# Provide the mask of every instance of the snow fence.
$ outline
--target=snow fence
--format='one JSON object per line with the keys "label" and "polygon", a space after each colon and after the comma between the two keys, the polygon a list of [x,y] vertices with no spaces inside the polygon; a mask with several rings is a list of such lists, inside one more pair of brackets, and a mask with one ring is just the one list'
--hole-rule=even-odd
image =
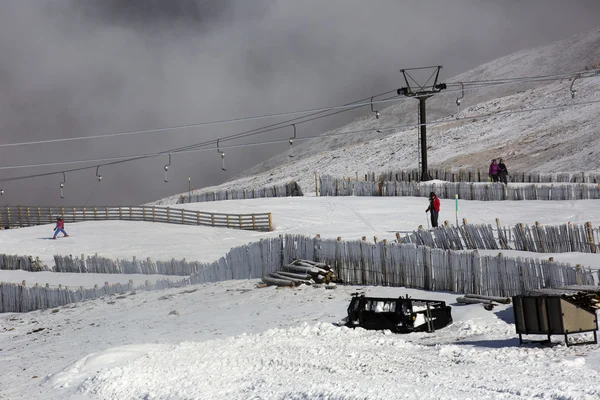
{"label": "snow fence", "polygon": [[71,287],[28,286],[24,284],[0,283],[0,312],[23,312],[56,307],[109,295],[119,294],[136,290],[158,290],[183,287],[188,285],[237,279],[256,279],[277,271],[284,265],[295,259],[307,259],[330,264],[343,283],[355,285],[375,285],[405,287],[496,296],[512,296],[536,289],[560,287],[575,284],[594,285],[594,280],[591,271],[575,268],[568,264],[545,260],[504,257],[500,254],[496,256],[482,256],[475,252],[460,252],[410,244],[388,242],[346,241],[294,235],[283,235],[230,249],[227,255],[212,263],[179,261],[188,271],[197,270],[189,276],[173,281],[167,279],[134,287],[133,283],[98,286],[93,288]]}
{"label": "snow fence", "polygon": [[[512,171],[509,165],[510,181],[514,183],[600,183],[600,173],[579,172],[565,173],[542,173],[534,172]],[[453,169],[429,168],[428,171],[432,179],[440,180],[450,182],[488,182],[488,169],[483,170],[471,168],[459,169]],[[374,182],[389,181],[420,182],[422,171],[418,169],[406,169],[401,170],[382,172],[372,172],[360,175],[356,173],[355,179]]]}
{"label": "snow fence", "polygon": [[485,184],[464,182],[444,182],[440,183],[393,181],[357,181],[349,179],[337,178],[325,175],[319,178],[319,196],[399,196],[428,197],[431,192],[435,192],[439,198],[454,199],[456,195],[463,200],[495,201],[508,200],[567,200],[600,199],[600,186],[585,184],[565,184],[541,185],[537,184],[516,186],[499,183],[489,183]]}
{"label": "snow fence", "polygon": [[191,195],[182,194],[178,199],[177,204],[200,202],[205,202],[226,200],[239,199],[269,198],[276,197],[290,197],[303,196],[303,193],[298,183],[294,181],[286,184],[270,186],[258,188],[253,188],[233,189],[210,192],[205,192],[197,194],[193,193]]}

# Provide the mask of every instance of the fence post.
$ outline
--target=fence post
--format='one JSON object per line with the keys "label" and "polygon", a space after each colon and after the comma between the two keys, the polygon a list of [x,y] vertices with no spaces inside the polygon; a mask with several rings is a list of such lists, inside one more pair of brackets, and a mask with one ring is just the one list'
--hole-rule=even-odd
{"label": "fence post", "polygon": [[119,206],[119,220],[120,220],[124,219],[122,217],[122,208],[123,207]]}
{"label": "fence post", "polygon": [[535,221],[535,224],[537,236],[539,243],[539,245],[542,251],[540,252],[545,253],[549,252],[545,243],[543,239],[542,238],[543,235],[541,234],[542,228],[539,221]]}
{"label": "fence post", "polygon": [[215,219],[214,214],[211,214],[211,221],[213,227],[215,224]]}
{"label": "fence post", "polygon": [[200,225],[200,213],[198,210],[196,213],[197,221],[197,225]]}
{"label": "fence post", "polygon": [[37,207],[38,223],[38,225],[41,225],[41,211],[40,207]]}
{"label": "fence post", "polygon": [[317,198],[319,196],[318,185],[318,174],[315,170],[315,190]]}
{"label": "fence post", "polygon": [[11,227],[10,226],[10,207],[8,206],[6,206],[7,216],[7,226]]}
{"label": "fence post", "polygon": [[593,253],[597,253],[597,249],[595,244],[594,241],[593,234],[593,230],[591,222],[590,223],[589,221],[585,223],[586,233],[587,231],[588,240],[590,248],[590,252]]}
{"label": "fence post", "polygon": [[230,227],[230,217],[227,213],[226,218],[227,229],[228,228]]}
{"label": "fence post", "polygon": [[30,207],[27,207],[27,223],[29,227],[31,225],[30,220]]}
{"label": "fence post", "polygon": [[63,219],[64,221],[64,207],[61,207],[61,216]]}
{"label": "fence post", "polygon": [[334,263],[337,278],[342,280],[343,281],[342,277],[341,268],[342,263],[341,258],[341,252],[340,248],[342,239],[340,235],[336,240],[335,245],[335,265]]}
{"label": "fence post", "polygon": [[240,215],[238,216],[239,222],[239,229],[242,229],[242,216]]}
{"label": "fence post", "polygon": [[105,207],[105,219],[107,220],[109,219],[108,212],[108,207]]}
{"label": "fence post", "polygon": [[383,276],[383,285],[385,286],[389,286],[388,276],[387,269],[387,240],[383,238],[382,244],[383,242],[383,258],[382,262]]}
{"label": "fence post", "polygon": [[86,208],[84,205],[83,210],[83,220],[86,221]]}
{"label": "fence post", "polygon": [[[255,214],[252,214],[252,224],[253,230],[256,230],[256,219]],[[269,230],[271,230],[270,223],[269,225]]]}
{"label": "fence post", "polygon": [[146,207],[144,206],[142,207],[143,221],[147,220],[146,219]]}
{"label": "fence post", "polygon": [[155,222],[155,206],[152,206],[152,221]]}
{"label": "fence post", "polygon": [[167,222],[170,222],[170,207],[167,207]]}
{"label": "fence post", "polygon": [[181,221],[183,225],[184,223],[184,210],[182,207],[181,212]]}
{"label": "fence post", "polygon": [[129,206],[129,212],[130,220],[132,220],[132,206]]}
{"label": "fence post", "polygon": [[463,218],[463,223],[466,241],[468,243],[466,243],[469,249],[475,249],[476,246],[474,246],[473,242],[470,237],[467,226],[467,219],[465,218]]}
{"label": "fence post", "polygon": [[272,214],[270,213],[268,213],[269,230],[269,231],[273,231],[272,216]]}
{"label": "fence post", "polygon": [[359,284],[366,285],[367,285],[366,268],[366,263],[364,253],[364,246],[366,246],[366,238],[364,235],[360,243],[360,253],[361,273],[361,278],[362,282]]}
{"label": "fence post", "polygon": [[18,211],[19,226],[22,227],[23,225],[22,214],[21,210],[21,206],[18,206],[17,211],[18,209],[17,213]]}
{"label": "fence post", "polygon": [[73,222],[77,221],[76,220],[76,208],[74,207],[72,207],[73,218]]}

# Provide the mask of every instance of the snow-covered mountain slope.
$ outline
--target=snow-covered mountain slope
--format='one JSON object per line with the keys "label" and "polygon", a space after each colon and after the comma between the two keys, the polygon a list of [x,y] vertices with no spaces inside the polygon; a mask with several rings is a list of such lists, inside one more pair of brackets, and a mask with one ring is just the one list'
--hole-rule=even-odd
{"label": "snow-covered mountain slope", "polygon": [[[600,160],[594,157],[598,144],[594,127],[600,113],[600,103],[581,105],[576,104],[600,99],[598,92],[600,76],[576,80],[577,98],[570,98],[570,80],[490,86],[466,92],[459,114],[455,102],[460,92],[448,90],[429,99],[427,103],[428,122],[446,120],[446,122],[428,127],[429,166],[450,168],[473,167],[485,169],[492,157],[504,157],[509,169],[528,170],[544,172],[593,171],[600,169]],[[286,182],[293,179],[299,181],[305,193],[314,191],[314,172],[353,177],[358,173],[418,167],[417,127],[400,128],[417,123],[417,103],[416,99],[404,98],[381,111],[381,118],[377,121],[366,106],[365,117],[325,134],[320,138],[294,145],[295,158],[291,158],[284,152],[244,172],[230,182],[202,190],[215,190],[239,187],[255,187]],[[537,76],[580,71],[597,67],[600,60],[600,29],[551,44],[515,53],[480,66],[446,81],[455,83],[514,77]],[[359,134],[345,133],[365,130],[372,132]],[[547,110],[525,112],[539,107]],[[487,114],[493,114],[486,118],[473,118]],[[567,107],[552,108],[561,104]]]}

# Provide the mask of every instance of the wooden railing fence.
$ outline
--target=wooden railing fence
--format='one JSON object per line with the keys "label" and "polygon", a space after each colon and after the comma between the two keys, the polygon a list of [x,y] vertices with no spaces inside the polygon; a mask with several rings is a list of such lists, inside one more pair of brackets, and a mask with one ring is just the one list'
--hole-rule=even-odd
{"label": "wooden railing fence", "polygon": [[96,298],[109,294],[120,294],[135,290],[155,290],[223,280],[260,278],[278,270],[285,264],[296,258],[320,261],[330,264],[345,283],[359,285],[375,285],[409,287],[431,290],[440,290],[498,296],[509,296],[536,289],[553,288],[576,284],[593,285],[595,280],[590,270],[572,267],[568,264],[545,260],[505,257],[500,254],[496,256],[481,256],[476,252],[466,253],[407,244],[387,242],[347,241],[292,235],[283,235],[231,249],[227,255],[212,263],[192,263],[180,261],[180,265],[188,265],[188,271],[197,270],[189,276],[176,281],[161,280],[154,284],[147,282],[135,287],[132,281],[127,284],[97,286],[93,288],[73,287],[28,286],[24,284],[0,283],[0,312],[24,312],[40,309],[55,307]]}
{"label": "wooden railing fence", "polygon": [[272,213],[235,214],[213,213],[165,207],[147,206],[117,206],[95,207],[45,207],[23,206],[2,206],[0,210],[0,227],[5,228],[22,227],[55,223],[57,216],[61,216],[66,223],[109,220],[141,221],[167,223],[186,225],[197,225],[259,231],[272,231]]}

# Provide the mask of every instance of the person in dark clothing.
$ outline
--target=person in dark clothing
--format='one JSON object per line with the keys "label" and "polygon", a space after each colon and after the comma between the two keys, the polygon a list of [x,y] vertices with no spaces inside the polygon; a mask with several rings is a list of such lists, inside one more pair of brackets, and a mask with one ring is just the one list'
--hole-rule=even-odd
{"label": "person in dark clothing", "polygon": [[430,212],[432,227],[438,227],[438,219],[440,208],[440,201],[439,199],[434,192],[431,192],[429,198],[429,206],[426,210],[426,212]]}
{"label": "person in dark clothing", "polygon": [[490,165],[489,170],[489,177],[491,178],[492,182],[498,182],[498,178],[499,170],[498,163],[497,165],[496,159],[493,159]]}
{"label": "person in dark clothing", "polygon": [[508,173],[506,166],[504,163],[503,159],[500,159],[498,165],[499,171],[498,175],[499,181],[507,185],[507,181]]}

